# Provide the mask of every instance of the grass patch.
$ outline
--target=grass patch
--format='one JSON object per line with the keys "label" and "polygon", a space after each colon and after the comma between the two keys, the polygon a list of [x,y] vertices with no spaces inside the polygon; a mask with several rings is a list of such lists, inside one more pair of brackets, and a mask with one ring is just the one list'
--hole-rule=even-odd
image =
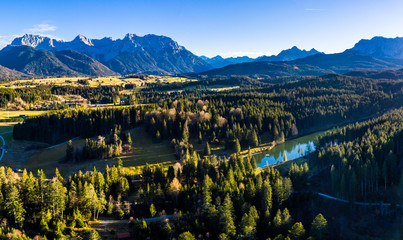
{"label": "grass patch", "polygon": [[[131,130],[133,145],[133,152],[126,154],[120,156],[127,173],[135,175],[141,173],[142,167],[147,164],[151,165],[162,164],[165,169],[176,161],[173,151],[169,146],[169,141],[156,142],[147,134],[143,128],[139,128]],[[100,160],[88,160],[76,163],[70,162],[62,162],[66,152],[67,143],[62,144],[62,145],[49,149],[40,150],[32,155],[27,161],[24,167],[32,172],[42,168],[47,176],[53,176],[56,167],[57,168],[64,177],[80,170],[85,171],[92,170],[95,166],[98,170],[102,170],[107,166],[117,165],[117,158],[104,159]],[[81,149],[85,143],[85,139],[77,139],[73,141],[74,149]]]}
{"label": "grass patch", "polygon": [[14,126],[17,123],[9,122],[0,122],[0,134],[4,139],[6,143],[7,144],[13,141],[13,133],[9,131],[12,131]]}
{"label": "grass patch", "polygon": [[0,119],[4,119],[11,118],[19,117],[20,115],[31,116],[36,116],[44,114],[49,111],[0,111]]}
{"label": "grass patch", "polygon": [[141,166],[147,164],[151,164],[166,163],[171,164],[176,161],[175,157],[172,150],[169,145],[169,141],[155,142],[147,133],[144,128],[140,128],[132,131],[131,132],[133,144],[133,153],[121,157],[124,167],[132,167]]}
{"label": "grass patch", "polygon": [[0,84],[0,87],[9,88],[17,88],[34,87],[40,85],[48,85],[67,86],[65,85],[74,86],[83,86],[82,80],[86,80],[87,86],[93,87],[104,86],[133,84],[140,88],[144,83],[154,83],[158,82],[165,83],[184,82],[193,81],[195,80],[183,77],[163,76],[148,75],[148,76],[144,78],[130,77],[119,76],[99,77],[95,78],[91,77],[71,77],[49,78],[40,79],[22,80],[18,80],[10,81]]}
{"label": "grass patch", "polygon": [[287,176],[290,169],[292,164],[297,164],[299,166],[309,161],[305,158],[300,158],[292,160],[283,162],[278,164],[273,167],[278,170],[282,176]]}

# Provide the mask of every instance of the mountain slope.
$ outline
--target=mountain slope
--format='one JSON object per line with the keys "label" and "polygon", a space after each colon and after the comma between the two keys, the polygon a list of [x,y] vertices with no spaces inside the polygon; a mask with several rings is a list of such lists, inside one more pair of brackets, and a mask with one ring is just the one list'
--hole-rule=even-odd
{"label": "mountain slope", "polygon": [[256,62],[263,61],[291,61],[297,59],[303,58],[317,54],[322,52],[320,52],[315,49],[314,48],[309,51],[299,49],[299,48],[295,46],[291,48],[286,50],[281,51],[278,55],[267,56],[263,56],[258,58],[255,60]]}
{"label": "mountain slope", "polygon": [[26,34],[22,37],[14,39],[11,45],[25,45],[40,49],[56,52],[57,51],[72,50],[86,55],[104,64],[114,71],[123,74],[143,73],[164,74],[174,74],[192,72],[199,72],[211,69],[210,65],[168,37],[149,34],[142,37],[132,34],[128,34],[122,39],[114,40],[110,38],[96,39],[89,39],[81,35],[77,36],[74,40],[68,42],[52,39],[46,37]]}
{"label": "mountain slope", "polygon": [[114,73],[111,70],[85,55],[75,52],[69,51],[55,52],[55,53],[45,50],[36,50],[35,48],[27,46],[8,46],[0,51],[0,65],[34,76],[50,76],[65,75],[69,76],[90,75],[110,75]]}
{"label": "mountain slope", "polygon": [[27,78],[28,77],[27,75],[17,71],[13,70],[10,69],[0,65],[0,80],[4,80],[17,79]]}
{"label": "mountain slope", "polygon": [[368,55],[365,55],[353,52],[343,52],[345,53],[329,54],[318,54],[301,59],[297,59],[289,63],[300,64],[306,64],[316,66],[323,69],[327,69],[335,72],[342,73],[355,70],[377,70],[396,69],[401,68],[401,65],[384,60],[378,59]]}
{"label": "mountain slope", "polygon": [[74,71],[81,73],[85,75],[96,76],[106,76],[115,75],[117,74],[104,65],[86,55],[70,50],[60,51],[54,53],[57,58],[71,69]]}
{"label": "mountain slope", "polygon": [[325,70],[315,66],[311,66],[306,64],[291,64],[287,62],[253,62],[249,63],[245,63],[230,65],[222,68],[215,69],[205,72],[199,74],[210,77],[222,77],[239,76],[262,77],[270,77],[293,76],[315,76],[322,75],[328,73],[332,73],[332,71]]}
{"label": "mountain slope", "polygon": [[379,37],[375,37],[371,39],[363,39],[356,43],[354,47],[346,51],[350,51],[357,52],[363,54],[370,55],[377,58],[392,58],[403,59],[403,37],[389,38]]}
{"label": "mountain slope", "polygon": [[345,74],[343,75],[351,76],[362,77],[376,79],[392,79],[394,80],[403,79],[403,69],[398,69],[400,70],[388,70],[379,72],[377,71],[352,71]]}

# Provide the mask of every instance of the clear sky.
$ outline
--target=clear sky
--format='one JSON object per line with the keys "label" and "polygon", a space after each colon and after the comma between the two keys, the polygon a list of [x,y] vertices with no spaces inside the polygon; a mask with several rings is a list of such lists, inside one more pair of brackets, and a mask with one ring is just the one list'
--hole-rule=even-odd
{"label": "clear sky", "polygon": [[403,0],[397,0],[84,0],[2,0],[0,4],[1,8],[0,21],[0,48],[11,42],[14,37],[29,33],[46,35],[65,40],[71,40],[79,33],[90,38],[100,38],[107,36],[114,38],[123,38],[128,32],[142,35],[150,33],[169,36],[188,49],[198,55],[214,56],[218,54],[228,56],[275,54],[294,45],[306,49],[314,48],[327,53],[339,52],[352,47],[358,40],[375,36],[395,37],[403,35]]}

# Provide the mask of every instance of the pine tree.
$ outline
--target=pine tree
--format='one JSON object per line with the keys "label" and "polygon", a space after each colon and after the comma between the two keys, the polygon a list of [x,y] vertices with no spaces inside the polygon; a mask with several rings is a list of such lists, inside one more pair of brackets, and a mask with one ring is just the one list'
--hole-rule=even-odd
{"label": "pine tree", "polygon": [[245,213],[242,218],[241,221],[240,225],[242,233],[245,236],[249,239],[252,239],[256,232],[256,224],[255,219],[251,216]]}
{"label": "pine tree", "polygon": [[227,194],[222,205],[222,206],[219,207],[219,223],[221,231],[228,236],[233,237],[236,233],[236,229],[233,218],[233,207],[231,199],[229,195],[230,194]]}
{"label": "pine tree", "polygon": [[153,218],[156,214],[157,212],[157,211],[153,203],[152,205],[151,203],[150,208],[150,213]]}
{"label": "pine tree", "polygon": [[270,216],[270,214],[272,206],[272,189],[269,181],[268,179],[264,181],[262,188],[263,193],[262,202],[262,210],[265,214],[266,217]]}
{"label": "pine tree", "polygon": [[130,146],[132,146],[133,145],[131,135],[129,132],[127,135],[127,141]]}
{"label": "pine tree", "polygon": [[73,144],[71,140],[70,139],[67,145],[66,152],[66,160],[70,161],[71,160],[75,161],[74,160],[74,148]]}
{"label": "pine tree", "polygon": [[311,230],[310,232],[311,236],[315,238],[316,239],[323,239],[325,234],[326,234],[327,225],[327,221],[322,214],[318,214],[314,219],[311,226]]}
{"label": "pine tree", "polygon": [[250,145],[253,147],[257,147],[259,144],[258,136],[257,135],[255,130],[252,131],[251,141]]}
{"label": "pine tree", "polygon": [[204,155],[208,156],[211,155],[211,150],[208,142],[206,142],[205,150],[204,151]]}
{"label": "pine tree", "polygon": [[240,143],[238,139],[235,140],[234,148],[234,152],[238,154],[241,152],[241,147]]}
{"label": "pine tree", "polygon": [[196,238],[188,231],[186,232],[184,232],[179,235],[178,240],[196,240]]}
{"label": "pine tree", "polygon": [[298,222],[294,224],[289,231],[288,231],[291,238],[291,239],[296,240],[300,240],[304,239],[305,235],[305,231],[306,232],[301,222]]}
{"label": "pine tree", "polygon": [[6,206],[5,207],[8,214],[10,216],[14,219],[15,224],[15,228],[22,227],[23,223],[25,219],[25,214],[26,212],[23,206],[23,204],[21,200],[19,192],[16,186],[12,185],[14,186],[10,186],[7,190],[7,193],[5,199]]}
{"label": "pine tree", "polygon": [[161,136],[159,131],[157,131],[156,134],[156,139],[159,140],[161,139]]}

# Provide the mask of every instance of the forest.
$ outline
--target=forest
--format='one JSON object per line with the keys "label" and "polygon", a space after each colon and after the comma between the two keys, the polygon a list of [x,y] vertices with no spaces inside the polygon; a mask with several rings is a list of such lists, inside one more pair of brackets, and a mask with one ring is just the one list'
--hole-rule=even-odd
{"label": "forest", "polygon": [[[105,97],[116,103],[113,107],[80,108],[51,111],[43,115],[29,117],[13,127],[13,139],[58,144],[77,137],[85,140],[83,147],[77,148],[69,140],[64,161],[76,164],[115,159],[117,164],[64,176],[56,169],[52,176],[46,176],[43,171],[18,173],[7,167],[0,167],[0,212],[1,224],[0,239],[18,235],[21,239],[101,239],[100,233],[91,226],[100,219],[116,219],[127,220],[127,227],[133,239],[277,239],[339,239],[354,236],[358,239],[364,239],[371,234],[351,235],[345,231],[356,232],[350,212],[360,211],[355,202],[392,204],[388,215],[375,206],[366,208],[365,219],[369,219],[368,227],[376,229],[375,219],[387,219],[397,222],[401,220],[403,185],[403,81],[397,80],[369,79],[336,75],[289,80],[276,84],[243,78],[209,79],[206,86],[236,82],[239,88],[216,92],[204,87],[189,88],[197,83],[178,83],[170,87],[160,84],[151,84],[134,93],[122,92],[133,87],[114,86],[101,88],[42,86],[28,89],[0,90],[2,98],[11,102],[16,96],[32,102],[36,96],[48,100],[58,94],[76,94],[99,102]],[[305,134],[331,128],[315,142],[316,150],[308,155],[302,164],[292,162],[286,171],[281,171],[275,166],[257,168],[255,156],[251,150],[267,142],[273,146]],[[123,164],[122,155],[136,150],[130,131],[142,128],[155,143],[169,142],[177,161],[169,165],[143,165],[129,171]],[[330,205],[340,213],[345,213],[344,224],[331,209],[324,207]],[[349,203],[320,198],[319,193],[343,200]],[[223,154],[215,155],[213,149],[222,148]],[[166,91],[182,87],[182,91]],[[164,221],[148,221],[160,217]]]}

